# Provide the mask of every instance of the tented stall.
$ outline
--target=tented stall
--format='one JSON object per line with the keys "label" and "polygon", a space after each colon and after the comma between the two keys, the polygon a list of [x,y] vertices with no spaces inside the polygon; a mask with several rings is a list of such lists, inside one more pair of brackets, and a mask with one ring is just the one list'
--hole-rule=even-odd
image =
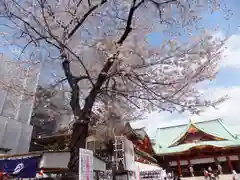
{"label": "tented stall", "polygon": [[1,158],[0,156],[0,178],[7,178],[5,179],[12,178],[35,178],[38,170],[38,163],[40,159],[40,156],[36,155],[31,155],[33,156],[27,156],[11,157]]}
{"label": "tented stall", "polygon": [[162,169],[162,168],[155,164],[146,164],[138,162],[136,162],[136,166],[142,171],[161,171]]}
{"label": "tented stall", "polygon": [[[70,156],[70,152],[58,151],[60,152],[38,152],[22,154],[12,155],[4,155],[0,156],[0,178],[33,178],[52,177],[56,177],[57,175],[61,175],[69,171],[67,166],[69,161]],[[93,156],[92,161],[91,168],[93,172],[97,172],[106,171],[106,163],[97,157]]]}
{"label": "tented stall", "polygon": [[147,164],[136,162],[137,172],[137,179],[140,180],[146,180],[150,179],[152,180],[157,179],[155,180],[160,180],[164,179],[164,172],[165,172],[162,168],[155,164]]}

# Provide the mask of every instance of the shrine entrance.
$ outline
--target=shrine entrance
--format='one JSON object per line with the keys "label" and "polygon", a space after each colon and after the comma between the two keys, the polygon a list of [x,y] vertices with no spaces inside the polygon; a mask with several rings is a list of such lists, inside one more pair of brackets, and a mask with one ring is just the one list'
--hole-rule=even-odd
{"label": "shrine entrance", "polygon": [[240,173],[240,160],[236,161],[232,161],[233,170],[234,170],[238,173]]}
{"label": "shrine entrance", "polygon": [[214,171],[213,172],[217,171],[217,167],[215,163],[206,163],[202,164],[194,164],[193,166],[194,172],[194,176],[204,176],[204,169],[208,170],[209,167],[212,167],[210,168]]}

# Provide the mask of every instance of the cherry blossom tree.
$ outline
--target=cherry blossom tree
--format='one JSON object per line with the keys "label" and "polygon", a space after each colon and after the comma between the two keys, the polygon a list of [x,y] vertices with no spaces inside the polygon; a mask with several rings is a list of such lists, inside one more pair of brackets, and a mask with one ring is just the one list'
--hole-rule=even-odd
{"label": "cherry blossom tree", "polygon": [[[201,12],[208,10],[216,10],[221,8],[217,0],[133,0],[24,0],[1,0],[0,5],[0,12],[7,28],[11,29],[11,34],[6,36],[10,43],[16,45],[21,49],[19,57],[30,54],[33,58],[41,53],[45,61],[50,59],[54,64],[61,63],[64,78],[59,82],[67,82],[70,90],[70,105],[75,118],[72,128],[72,134],[70,146],[71,156],[69,164],[70,171],[78,172],[78,164],[79,148],[84,148],[92,112],[104,115],[115,114],[123,120],[129,120],[129,114],[141,114],[155,110],[162,111],[189,111],[193,113],[199,113],[202,107],[214,106],[225,99],[222,98],[211,101],[203,98],[196,85],[204,81],[215,78],[219,61],[222,55],[224,40],[215,38],[203,30],[198,36],[193,37],[186,43],[178,42],[176,37],[180,33],[179,29],[184,29],[188,35],[198,22]],[[147,40],[147,35],[157,31],[172,40],[164,41],[160,47],[152,47]]]}

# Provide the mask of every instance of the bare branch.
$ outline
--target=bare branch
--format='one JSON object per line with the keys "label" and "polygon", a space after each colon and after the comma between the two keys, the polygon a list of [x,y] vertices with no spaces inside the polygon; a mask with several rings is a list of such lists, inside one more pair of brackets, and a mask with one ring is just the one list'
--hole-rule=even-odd
{"label": "bare branch", "polygon": [[87,18],[93,11],[107,2],[107,0],[102,0],[100,4],[95,5],[89,9],[87,13],[85,14],[84,15],[80,20],[76,26],[72,29],[68,35],[68,39],[70,39],[75,33],[79,28],[80,27],[81,27],[84,22]]}
{"label": "bare branch", "polygon": [[80,90],[77,82],[78,82],[74,77],[71,72],[70,69],[69,61],[66,60],[62,62],[62,66],[64,70],[65,75],[70,86],[72,90],[71,92],[71,96],[70,105],[73,111],[73,113],[77,120],[81,115],[81,108],[79,102],[80,102],[79,95],[80,97],[79,92]]}
{"label": "bare branch", "polygon": [[132,30],[132,27],[131,26],[134,13],[137,9],[144,1],[145,0],[141,0],[137,5],[136,7],[136,1],[138,0],[133,0],[128,16],[128,18],[125,30],[121,37],[120,38],[118,42],[118,44],[122,44],[126,39],[128,35]]}

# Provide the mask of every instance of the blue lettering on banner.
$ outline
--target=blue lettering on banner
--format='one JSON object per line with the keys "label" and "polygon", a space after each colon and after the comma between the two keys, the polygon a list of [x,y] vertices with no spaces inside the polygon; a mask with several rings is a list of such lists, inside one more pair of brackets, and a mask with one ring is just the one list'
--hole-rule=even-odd
{"label": "blue lettering on banner", "polygon": [[29,157],[31,158],[14,159],[10,159],[0,160],[0,171],[12,176],[20,178],[32,178],[36,177],[36,173],[38,168],[39,157]]}

